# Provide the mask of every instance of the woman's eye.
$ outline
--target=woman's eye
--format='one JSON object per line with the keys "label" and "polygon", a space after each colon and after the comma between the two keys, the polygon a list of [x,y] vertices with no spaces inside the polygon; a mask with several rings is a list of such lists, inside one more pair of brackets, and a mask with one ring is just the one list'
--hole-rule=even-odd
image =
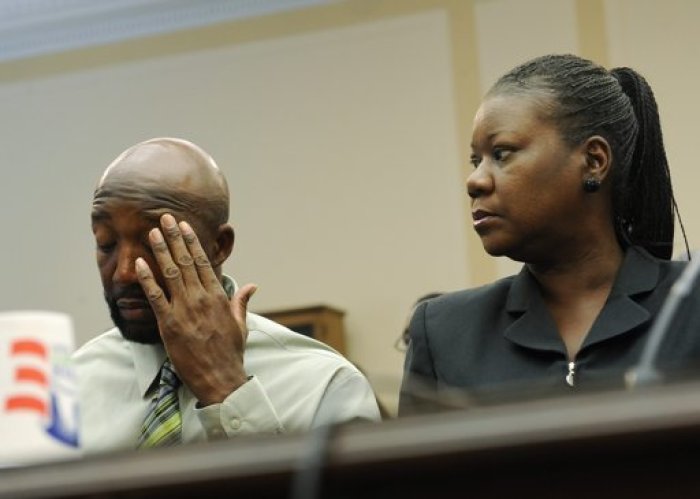
{"label": "woman's eye", "polygon": [[481,158],[475,155],[471,155],[470,158],[470,162],[474,168],[478,168],[479,165],[481,161]]}
{"label": "woman's eye", "polygon": [[511,151],[507,149],[503,148],[495,148],[493,152],[493,156],[496,161],[504,161],[510,155]]}

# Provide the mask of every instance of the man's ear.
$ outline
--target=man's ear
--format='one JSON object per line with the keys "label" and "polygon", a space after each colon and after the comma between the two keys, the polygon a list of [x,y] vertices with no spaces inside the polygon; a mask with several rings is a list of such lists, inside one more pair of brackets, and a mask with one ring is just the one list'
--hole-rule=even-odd
{"label": "man's ear", "polygon": [[212,254],[211,261],[212,267],[216,268],[221,266],[231,254],[233,249],[235,237],[234,229],[228,222],[218,227]]}
{"label": "man's ear", "polygon": [[609,174],[611,170],[613,160],[612,151],[610,145],[606,139],[599,135],[595,135],[588,138],[582,145],[585,156],[586,162],[583,174],[584,179],[597,179],[602,185]]}

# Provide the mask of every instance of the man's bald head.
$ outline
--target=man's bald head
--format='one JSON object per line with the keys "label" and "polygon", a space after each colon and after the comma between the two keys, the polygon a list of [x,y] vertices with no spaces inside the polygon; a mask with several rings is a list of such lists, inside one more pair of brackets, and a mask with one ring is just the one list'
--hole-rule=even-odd
{"label": "man's bald head", "polygon": [[136,271],[136,262],[140,257],[150,269],[157,284],[167,294],[169,288],[150,241],[153,229],[161,227],[161,219],[164,214],[170,214],[178,221],[186,221],[194,230],[204,252],[216,275],[221,279],[222,265],[232,252],[234,241],[234,230],[228,222],[229,196],[226,180],[212,158],[198,146],[185,140],[170,138],[157,138],[140,143],[126,150],[115,159],[104,172],[95,189],[91,216],[96,245],[96,258],[107,303],[113,320],[127,340],[147,343],[161,342],[157,321],[141,286]]}
{"label": "man's bald head", "polygon": [[194,143],[179,138],[155,138],[134,145],[119,155],[107,168],[97,184],[94,195],[94,205],[99,205],[102,199],[117,198],[136,201],[155,208],[166,208],[199,219],[209,231],[228,221],[229,205],[229,194],[226,180],[213,159],[208,153]]}

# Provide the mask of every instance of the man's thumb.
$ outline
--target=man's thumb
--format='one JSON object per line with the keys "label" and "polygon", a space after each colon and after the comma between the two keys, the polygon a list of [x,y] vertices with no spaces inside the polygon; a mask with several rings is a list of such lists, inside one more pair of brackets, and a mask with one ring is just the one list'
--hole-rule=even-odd
{"label": "man's thumb", "polygon": [[234,316],[239,322],[245,323],[248,303],[250,299],[257,290],[258,289],[256,284],[246,284],[235,293],[231,300],[231,305]]}

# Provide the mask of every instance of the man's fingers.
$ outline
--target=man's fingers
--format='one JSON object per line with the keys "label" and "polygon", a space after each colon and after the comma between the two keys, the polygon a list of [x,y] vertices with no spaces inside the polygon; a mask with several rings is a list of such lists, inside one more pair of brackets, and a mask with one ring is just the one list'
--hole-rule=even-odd
{"label": "man's fingers", "polygon": [[169,306],[167,299],[164,292],[156,282],[148,265],[143,258],[140,257],[135,260],[136,273],[140,284],[146,296],[150,303],[157,320],[164,316]]}
{"label": "man's fingers", "polygon": [[171,262],[173,262],[180,275],[182,280],[187,287],[200,285],[198,274],[194,264],[193,256],[190,251],[184,240],[185,236],[181,231],[180,226],[171,214],[167,213],[161,216],[160,221],[162,233],[165,237]]}
{"label": "man's fingers", "polygon": [[167,287],[171,297],[181,296],[185,293],[183,278],[180,269],[173,260],[166,242],[160,229],[154,228],[149,233],[149,242],[157,263],[164,278]]}
{"label": "man's fingers", "polygon": [[239,324],[246,324],[246,316],[248,303],[250,299],[257,290],[257,285],[253,284],[247,284],[242,287],[235,293],[231,299],[231,307],[234,317]]}
{"label": "man's fingers", "polygon": [[196,234],[190,225],[186,221],[181,221],[179,227],[188,250],[193,260],[195,269],[199,279],[204,288],[209,290],[221,288],[221,284],[214,271],[210,261],[203,249]]}

